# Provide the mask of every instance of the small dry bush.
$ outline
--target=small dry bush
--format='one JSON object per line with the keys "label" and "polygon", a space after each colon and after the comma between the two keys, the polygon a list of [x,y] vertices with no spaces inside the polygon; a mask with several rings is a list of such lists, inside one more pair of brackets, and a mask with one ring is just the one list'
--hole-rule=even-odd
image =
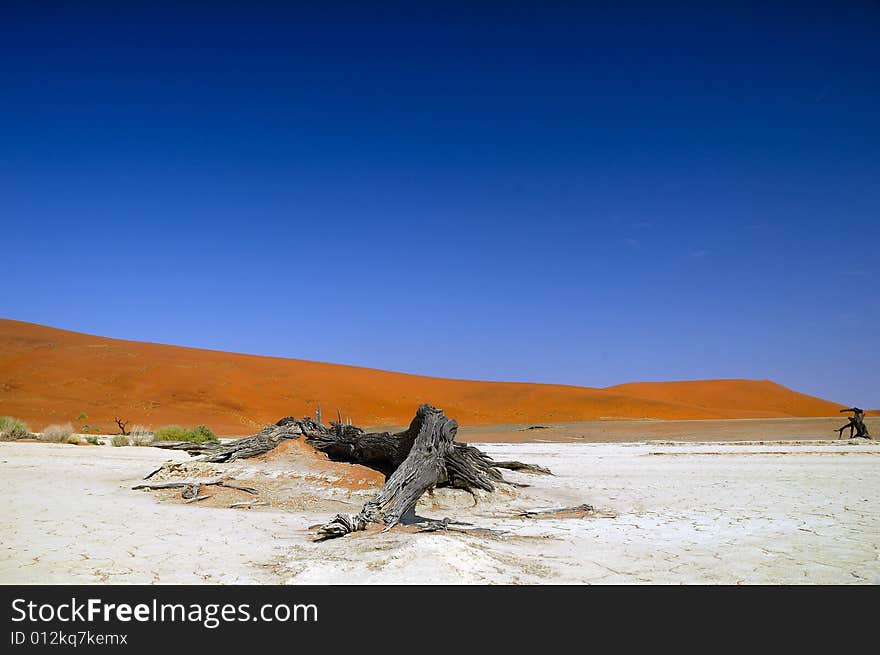
{"label": "small dry bush", "polygon": [[155,441],[155,437],[154,433],[143,426],[139,425],[134,425],[128,435],[132,445],[137,446],[150,446]]}
{"label": "small dry bush", "polygon": [[66,442],[69,444],[73,445],[77,445],[80,443],[80,439],[78,435],[72,434],[67,437]]}
{"label": "small dry bush", "polygon": [[40,441],[43,441],[57,443],[65,443],[73,434],[73,426],[69,423],[64,424],[55,424],[47,426],[38,437]]}
{"label": "small dry bush", "polygon": [[23,420],[8,416],[2,416],[0,419],[0,441],[12,441],[18,439],[24,439],[33,437],[27,424]]}
{"label": "small dry bush", "polygon": [[128,437],[121,435],[117,435],[112,438],[112,446],[116,447],[129,446],[130,444]]}

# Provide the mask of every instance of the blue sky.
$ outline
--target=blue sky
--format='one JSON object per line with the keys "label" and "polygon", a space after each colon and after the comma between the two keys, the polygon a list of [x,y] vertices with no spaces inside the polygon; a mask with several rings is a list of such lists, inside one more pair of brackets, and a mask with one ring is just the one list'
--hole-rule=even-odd
{"label": "blue sky", "polygon": [[586,3],[388,3],[368,9],[361,3],[210,5],[175,3],[4,4],[0,21],[0,214],[4,232],[1,316],[114,337],[343,363],[447,377],[552,382],[598,387],[643,379],[764,378],[840,402],[880,408],[880,263],[880,6],[876,3],[673,5],[618,3],[598,9]]}

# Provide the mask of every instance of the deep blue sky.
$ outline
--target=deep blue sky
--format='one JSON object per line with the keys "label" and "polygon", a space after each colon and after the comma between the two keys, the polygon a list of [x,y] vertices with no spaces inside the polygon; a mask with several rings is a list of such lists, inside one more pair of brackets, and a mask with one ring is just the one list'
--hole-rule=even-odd
{"label": "deep blue sky", "polygon": [[554,382],[598,387],[635,380],[761,377],[840,402],[880,407],[880,3],[770,4],[666,8],[620,3],[598,10],[583,2],[514,8],[507,3],[409,3],[366,9],[367,3],[321,4],[322,10],[248,2],[228,11],[218,3],[160,5],[27,3],[0,5],[0,218],[3,226],[0,316],[109,336],[352,364],[447,377]]}

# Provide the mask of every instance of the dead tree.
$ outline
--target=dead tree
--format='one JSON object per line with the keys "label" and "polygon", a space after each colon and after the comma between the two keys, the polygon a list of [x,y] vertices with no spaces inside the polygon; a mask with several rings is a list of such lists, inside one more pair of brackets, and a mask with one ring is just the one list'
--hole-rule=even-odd
{"label": "dead tree", "polygon": [[122,421],[119,417],[115,417],[114,420],[119,428],[121,435],[127,435],[126,427],[131,421]]}
{"label": "dead tree", "polygon": [[[358,515],[339,515],[319,529],[319,537],[326,539],[365,529],[369,524],[383,524],[386,530],[399,523],[404,515],[415,507],[417,501],[425,491],[432,489],[440,483],[450,481],[450,474],[446,466],[447,458],[452,461],[454,454],[453,441],[457,431],[457,422],[446,417],[443,411],[423,404],[419,409],[413,423],[417,423],[418,431],[404,459],[387,479],[375,498],[367,502]],[[480,471],[472,470],[475,484],[481,488],[494,489],[492,482]]]}
{"label": "dead tree", "polygon": [[847,424],[836,430],[839,434],[839,439],[842,438],[842,434],[844,430],[849,429],[849,438],[861,438],[872,439],[866,426],[864,420],[864,410],[857,407],[853,407],[839,410],[840,413],[852,412],[853,416],[849,420]]}
{"label": "dead tree", "polygon": [[367,433],[355,426],[334,423],[329,427],[321,425],[307,417],[302,419],[287,417],[251,436],[226,444],[206,443],[186,446],[187,452],[211,463],[227,462],[256,456],[270,451],[287,439],[305,438],[306,442],[333,460],[366,466],[384,474],[387,480],[377,495],[356,515],[338,515],[319,530],[319,537],[323,539],[335,537],[366,528],[369,524],[380,524],[389,529],[398,523],[411,510],[424,492],[437,487],[453,487],[474,493],[478,490],[493,492],[498,483],[513,484],[502,477],[500,468],[536,474],[550,474],[549,469],[514,461],[496,462],[479,449],[464,443],[454,441],[458,427],[455,421],[446,417],[443,411],[425,403],[418,409],[409,427],[401,433]]}

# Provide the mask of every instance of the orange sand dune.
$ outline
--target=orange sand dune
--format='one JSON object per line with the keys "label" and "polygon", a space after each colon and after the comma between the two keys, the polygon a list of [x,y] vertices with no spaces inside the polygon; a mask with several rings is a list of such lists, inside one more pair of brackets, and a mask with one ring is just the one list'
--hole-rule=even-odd
{"label": "orange sand dune", "polygon": [[761,381],[747,380],[711,380],[713,381],[693,382],[630,383],[605,388],[609,392],[618,393],[636,399],[685,405],[720,413],[732,418],[760,418],[794,416],[827,416],[838,413],[840,406],[792,390],[768,380]]}
{"label": "orange sand dune", "polygon": [[[285,415],[311,415],[320,401],[326,419],[335,419],[337,406],[358,425],[399,425],[408,423],[419,403],[431,401],[464,424],[498,424],[583,421],[606,419],[687,419],[837,416],[840,405],[795,392],[769,381],[731,380],[627,384],[602,389],[559,385],[449,380],[301,360],[228,353],[99,337],[0,318],[0,415],[20,416],[37,429],[54,422],[90,423],[112,432],[114,416],[154,427],[169,423],[206,424],[222,435],[248,434]],[[88,417],[77,421],[81,412]]]}

